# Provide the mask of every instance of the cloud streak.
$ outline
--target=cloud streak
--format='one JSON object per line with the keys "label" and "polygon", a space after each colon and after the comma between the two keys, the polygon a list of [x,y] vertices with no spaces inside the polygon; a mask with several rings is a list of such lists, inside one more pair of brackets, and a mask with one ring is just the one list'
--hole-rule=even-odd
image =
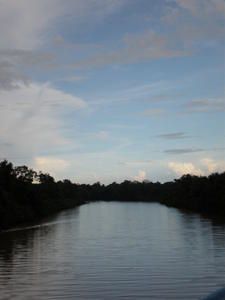
{"label": "cloud streak", "polygon": [[153,108],[151,109],[147,109],[143,112],[142,113],[143,116],[150,117],[158,117],[163,115],[167,112],[163,109],[157,108]]}
{"label": "cloud streak", "polygon": [[184,148],[182,149],[169,149],[164,151],[164,153],[169,154],[176,155],[187,154],[201,152],[205,151],[204,149],[198,148]]}
{"label": "cloud streak", "polygon": [[196,112],[202,113],[219,112],[225,112],[225,98],[214,98],[210,99],[195,99],[190,101],[186,104],[185,109],[186,111],[191,113]]}
{"label": "cloud streak", "polygon": [[150,160],[136,160],[132,161],[127,161],[120,163],[127,166],[133,167],[142,166],[140,165],[144,166],[148,166],[152,164],[154,162]]}
{"label": "cloud streak", "polygon": [[183,50],[169,46],[168,37],[156,33],[150,30],[141,34],[131,35],[133,34],[126,35],[121,42],[121,47],[115,50],[99,54],[83,60],[78,61],[73,64],[73,67],[78,69],[83,68],[92,68],[105,66],[113,64],[128,64],[147,61],[164,58],[170,58],[184,56],[191,54],[189,51]]}
{"label": "cloud streak", "polygon": [[200,148],[191,148],[169,149],[164,151],[164,153],[173,155],[177,155],[188,154],[200,152],[211,152],[224,151],[225,148],[223,147],[216,147],[212,148],[206,148],[208,149]]}
{"label": "cloud streak", "polygon": [[[164,13],[161,18],[160,28],[155,29],[154,27],[135,34],[131,33],[126,34],[121,40],[116,43],[117,45],[116,49],[112,51],[111,46],[99,54],[77,61],[72,65],[76,68],[93,68],[106,66],[114,64],[131,64],[154,60],[174,58],[175,57],[191,56],[197,53],[202,49],[202,44],[206,47],[213,47],[215,44],[223,42],[225,33],[224,26],[220,26],[225,19],[224,8],[224,4],[223,0],[191,0],[189,1],[183,0],[164,1],[165,8]],[[176,4],[171,7],[171,3]]]}
{"label": "cloud streak", "polygon": [[187,136],[185,132],[172,132],[174,133],[170,133],[160,134],[156,136],[156,137],[168,140],[172,140],[181,139],[189,138],[188,134]]}

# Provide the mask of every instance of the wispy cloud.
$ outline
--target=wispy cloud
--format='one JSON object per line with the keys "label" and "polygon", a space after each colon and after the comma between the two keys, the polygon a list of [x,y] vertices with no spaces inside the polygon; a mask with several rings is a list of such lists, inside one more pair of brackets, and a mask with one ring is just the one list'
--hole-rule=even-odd
{"label": "wispy cloud", "polygon": [[164,151],[164,153],[169,154],[175,155],[188,154],[200,152],[213,152],[222,151],[222,153],[225,149],[224,147],[214,147],[210,148],[191,148],[169,149]]}
{"label": "wispy cloud", "polygon": [[172,140],[181,139],[187,138],[191,137],[189,136],[184,132],[171,132],[173,133],[168,133],[160,134],[155,137],[158,137],[164,139]]}
{"label": "wispy cloud", "polygon": [[105,53],[101,53],[100,55],[96,55],[86,59],[75,62],[73,65],[74,68],[88,68],[99,67],[114,64],[128,64],[158,59],[163,58],[169,58],[189,55],[191,52],[177,48],[170,47],[168,37],[154,32],[150,30],[141,34],[130,34],[125,36],[121,42],[121,47],[113,51],[109,51]]}
{"label": "wispy cloud", "polygon": [[[59,66],[66,65],[65,59],[62,54],[55,56],[52,54],[57,52],[56,47],[51,47],[50,42],[62,23],[66,26],[71,26],[71,20],[73,23],[73,29],[89,24],[93,24],[101,22],[108,16],[117,11],[126,4],[126,0],[121,1],[115,0],[111,0],[106,2],[102,0],[75,0],[77,1],[70,0],[66,1],[56,0],[19,0],[21,1],[13,0],[9,1],[2,0],[0,14],[0,36],[1,40],[0,49],[0,66],[1,70],[0,79],[0,89],[13,89],[18,88],[17,82],[26,83],[32,80],[32,75],[37,67],[39,72],[42,68],[42,74],[46,74],[46,68],[55,68]],[[83,76],[75,76],[71,77],[65,76],[64,81],[74,81],[83,80]]]}
{"label": "wispy cloud", "polygon": [[100,140],[104,141],[108,139],[109,137],[109,132],[107,131],[101,130],[103,131],[100,131],[95,134],[94,133],[94,137]]}
{"label": "wispy cloud", "polygon": [[140,166],[142,165],[143,166],[148,166],[152,164],[154,162],[151,160],[135,160],[131,161],[127,161],[119,163],[127,166],[135,167]]}
{"label": "wispy cloud", "polygon": [[55,62],[53,54],[41,52],[30,50],[10,49],[4,50],[0,49],[0,90],[3,89],[9,90],[19,88],[21,83],[28,85],[31,81],[31,76],[25,71],[32,69],[32,70],[36,69],[41,70],[39,69],[46,70],[49,66],[54,64]]}
{"label": "wispy cloud", "polygon": [[213,15],[222,16],[220,17],[224,18],[225,10],[225,4],[223,0],[208,0],[207,2],[203,0],[188,0],[190,1],[182,0],[175,0],[176,4],[180,7],[189,12],[192,16],[197,17],[203,18],[207,16],[211,17]]}
{"label": "wispy cloud", "polygon": [[[162,16],[161,20],[167,25],[170,32],[171,40],[173,43],[180,42],[185,47],[194,51],[198,51],[202,47],[212,47],[216,44],[222,42],[224,39],[224,26],[220,26],[222,25],[225,19],[225,5],[223,0],[187,0],[173,0],[168,2],[175,4],[176,5],[168,5],[166,8],[166,13]],[[171,31],[173,28],[173,32]]]}
{"label": "wispy cloud", "polygon": [[62,79],[57,79],[57,81],[72,82],[82,81],[88,78],[85,76],[69,76],[71,77],[60,78]]}
{"label": "wispy cloud", "polygon": [[186,154],[200,152],[206,151],[204,149],[198,148],[184,148],[182,149],[169,149],[164,151],[164,153],[169,154],[175,155]]}
{"label": "wispy cloud", "polygon": [[73,64],[75,68],[89,68],[100,67],[115,64],[129,64],[146,61],[156,60],[164,58],[170,58],[195,55],[202,47],[213,47],[216,43],[221,43],[224,39],[225,29],[221,25],[224,20],[224,4],[223,0],[192,0],[188,1],[182,0],[176,0],[172,1],[164,1],[165,10],[160,19],[160,25],[157,29],[153,27],[134,34],[130,33],[126,34],[120,41],[117,41],[117,47],[112,51],[112,44],[103,52],[77,61]]}
{"label": "wispy cloud", "polygon": [[177,82],[168,81],[164,80],[160,80],[158,81],[150,82],[143,84],[133,85],[127,88],[122,88],[118,91],[114,92],[110,95],[103,97],[101,96],[91,101],[91,104],[96,105],[118,104],[119,103],[129,101],[140,101],[140,99],[145,102],[149,103],[156,103],[165,101],[169,98],[173,98],[177,96],[175,91],[177,87]]}
{"label": "wispy cloud", "polygon": [[[224,0],[164,0],[160,1],[102,0],[1,0],[0,18],[0,138],[1,156],[11,158],[24,158],[24,163],[29,164],[33,159],[33,165],[45,171],[59,173],[63,170],[73,176],[74,172],[85,180],[87,174],[100,174],[98,178],[132,178],[136,175],[137,180],[143,180],[149,168],[162,177],[173,168],[178,174],[189,170],[195,173],[218,170],[223,162],[209,157],[210,151],[216,157],[222,157],[223,143],[219,135],[223,129],[213,122],[210,133],[218,129],[218,136],[204,135],[201,121],[196,126],[196,131],[205,141],[200,140],[198,144],[185,144],[183,139],[195,136],[195,127],[189,125],[200,114],[207,127],[207,113],[216,112],[220,125],[225,108],[224,98],[215,96],[222,92],[218,87],[222,80],[223,59],[222,54],[224,35]],[[207,87],[207,80],[214,75],[203,74],[206,68],[210,69],[214,63],[219,64],[221,58],[221,63],[218,72]],[[159,151],[151,151],[148,135],[155,137],[154,142]],[[164,162],[175,157],[182,159],[189,159],[193,161],[173,161],[169,168]],[[161,143],[174,144],[162,149]],[[184,118],[180,121],[178,113],[183,113]],[[139,150],[144,156],[137,159]],[[183,128],[189,128],[188,133],[182,132]],[[218,147],[212,146],[211,141],[217,143]],[[148,161],[150,153],[154,162]],[[179,130],[170,132],[170,128],[176,128]],[[166,131],[168,118],[171,122]],[[202,78],[199,87],[197,79]],[[200,157],[198,163],[193,159]],[[218,70],[218,66],[214,65],[214,70]],[[56,164],[58,169],[53,169]]]}
{"label": "wispy cloud", "polygon": [[12,64],[6,61],[1,61],[1,58],[0,61],[0,71],[1,69],[0,76],[0,90],[9,90],[19,88],[18,82],[25,84],[28,84],[29,82],[29,78],[24,74],[18,71],[18,69]]}
{"label": "wispy cloud", "polygon": [[153,108],[151,109],[147,109],[143,112],[142,113],[143,116],[150,117],[158,117],[163,115],[167,112],[163,109],[159,108]]}
{"label": "wispy cloud", "polygon": [[199,112],[203,113],[216,112],[225,112],[225,98],[213,98],[211,99],[195,99],[188,102],[185,107],[185,111],[188,112]]}

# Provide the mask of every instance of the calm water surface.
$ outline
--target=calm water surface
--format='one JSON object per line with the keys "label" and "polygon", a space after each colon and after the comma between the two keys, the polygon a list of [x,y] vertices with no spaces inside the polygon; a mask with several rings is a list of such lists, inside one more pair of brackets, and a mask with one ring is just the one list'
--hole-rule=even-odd
{"label": "calm water surface", "polygon": [[141,203],[99,202],[84,205],[76,209],[64,212],[38,226],[0,234],[0,299],[32,300],[85,299],[107,300],[118,299],[199,299],[213,291],[225,285],[225,226],[203,218],[198,215],[185,213],[175,209],[152,203]]}

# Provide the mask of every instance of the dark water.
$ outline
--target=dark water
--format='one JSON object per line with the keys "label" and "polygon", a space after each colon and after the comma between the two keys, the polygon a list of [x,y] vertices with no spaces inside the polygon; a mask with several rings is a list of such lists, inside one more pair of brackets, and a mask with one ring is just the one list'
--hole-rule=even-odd
{"label": "dark water", "polygon": [[73,210],[63,212],[51,220],[35,227],[0,234],[0,299],[33,300],[52,299],[94,299],[98,300],[105,299],[200,299],[209,293],[225,285],[225,226],[203,218],[194,214],[187,214],[178,210],[157,204],[139,203],[100,202],[85,205]]}

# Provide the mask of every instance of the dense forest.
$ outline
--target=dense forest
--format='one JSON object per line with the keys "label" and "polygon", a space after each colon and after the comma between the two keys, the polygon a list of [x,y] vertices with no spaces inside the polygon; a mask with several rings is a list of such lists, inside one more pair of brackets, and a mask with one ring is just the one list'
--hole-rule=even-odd
{"label": "dense forest", "polygon": [[67,208],[71,208],[89,201],[96,201],[100,200],[111,201],[115,200],[120,201],[149,201],[160,202],[164,204],[208,214],[220,215],[225,218],[225,172],[220,174],[216,173],[212,174],[207,177],[201,176],[185,175],[171,182],[163,183],[154,183],[146,181],[142,182],[132,181],[125,181],[121,183],[114,183],[107,185],[96,183],[91,185],[87,184],[80,184],[72,183],[70,180],[56,181],[51,175],[40,172],[38,173],[26,166],[20,166],[14,167],[12,163],[5,160],[0,163],[0,230],[24,223],[38,220],[51,214]]}

